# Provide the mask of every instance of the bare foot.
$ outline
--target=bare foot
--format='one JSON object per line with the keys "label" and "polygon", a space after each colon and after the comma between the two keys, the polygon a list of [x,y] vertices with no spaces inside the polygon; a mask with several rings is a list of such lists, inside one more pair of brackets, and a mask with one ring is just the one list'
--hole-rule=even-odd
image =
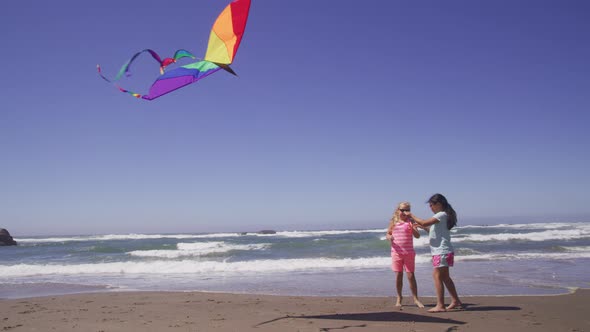
{"label": "bare foot", "polygon": [[415,305],[420,308],[424,308],[424,307],[423,303],[416,298],[414,300]]}
{"label": "bare foot", "polygon": [[428,312],[433,313],[445,312],[446,310],[444,306],[436,306],[428,310]]}
{"label": "bare foot", "polygon": [[460,310],[464,309],[464,308],[461,302],[453,302],[448,306],[445,308],[448,310]]}
{"label": "bare foot", "polygon": [[399,296],[398,295],[397,300],[395,306],[397,307],[401,307],[402,305],[402,301],[403,297]]}

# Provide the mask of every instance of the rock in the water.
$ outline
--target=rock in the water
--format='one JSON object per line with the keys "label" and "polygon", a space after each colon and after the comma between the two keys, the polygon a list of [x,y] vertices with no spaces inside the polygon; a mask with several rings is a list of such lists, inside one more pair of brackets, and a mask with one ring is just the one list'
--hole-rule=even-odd
{"label": "rock in the water", "polygon": [[17,243],[6,229],[0,228],[0,246],[4,246],[17,245]]}
{"label": "rock in the water", "polygon": [[276,231],[274,230],[261,230],[256,233],[260,234],[276,234]]}

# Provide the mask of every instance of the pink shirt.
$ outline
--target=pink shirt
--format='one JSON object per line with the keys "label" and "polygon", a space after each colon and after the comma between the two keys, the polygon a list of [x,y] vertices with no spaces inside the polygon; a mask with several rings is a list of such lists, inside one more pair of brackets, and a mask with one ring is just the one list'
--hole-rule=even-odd
{"label": "pink shirt", "polygon": [[413,243],[412,225],[411,222],[407,222],[399,221],[394,227],[392,231],[393,241],[392,240],[391,251],[393,255],[395,253],[404,255],[407,254],[415,254]]}

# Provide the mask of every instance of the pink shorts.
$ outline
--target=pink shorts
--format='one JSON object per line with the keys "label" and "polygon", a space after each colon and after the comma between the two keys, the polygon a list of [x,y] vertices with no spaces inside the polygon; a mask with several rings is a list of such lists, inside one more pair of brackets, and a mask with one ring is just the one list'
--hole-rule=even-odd
{"label": "pink shorts", "polygon": [[445,267],[452,267],[454,264],[454,253],[451,252],[451,253],[439,255],[433,255],[432,258],[432,263],[434,268]]}
{"label": "pink shorts", "polygon": [[393,252],[391,253],[392,261],[392,270],[395,272],[401,272],[405,269],[405,272],[409,272],[413,273],[415,270],[415,253],[404,254],[400,254]]}

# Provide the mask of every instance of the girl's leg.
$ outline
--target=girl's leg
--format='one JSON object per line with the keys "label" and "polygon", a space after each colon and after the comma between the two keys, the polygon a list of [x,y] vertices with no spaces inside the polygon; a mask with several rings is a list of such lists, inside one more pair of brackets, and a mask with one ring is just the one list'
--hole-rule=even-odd
{"label": "girl's leg", "polygon": [[436,306],[428,310],[430,312],[441,312],[446,311],[444,303],[444,283],[442,277],[444,273],[442,270],[446,269],[448,275],[448,267],[440,267],[438,268],[434,268],[433,273],[433,279],[436,292],[437,302]]}
{"label": "girl's leg", "polygon": [[453,280],[451,279],[449,270],[446,268],[447,269],[446,273],[446,277],[443,280],[444,284],[448,290],[451,296],[451,301],[450,305],[445,308],[449,310],[457,308],[462,308],[462,303],[459,298]]}
{"label": "girl's leg", "polygon": [[395,305],[396,307],[400,307],[402,306],[402,302],[403,296],[402,297],[403,279],[403,272],[395,272],[396,274],[396,282],[397,296],[397,300]]}
{"label": "girl's leg", "polygon": [[406,272],[407,277],[409,282],[411,291],[414,299],[414,303],[420,308],[424,308],[424,306],[419,299],[418,296],[417,284],[414,273],[410,272]]}

